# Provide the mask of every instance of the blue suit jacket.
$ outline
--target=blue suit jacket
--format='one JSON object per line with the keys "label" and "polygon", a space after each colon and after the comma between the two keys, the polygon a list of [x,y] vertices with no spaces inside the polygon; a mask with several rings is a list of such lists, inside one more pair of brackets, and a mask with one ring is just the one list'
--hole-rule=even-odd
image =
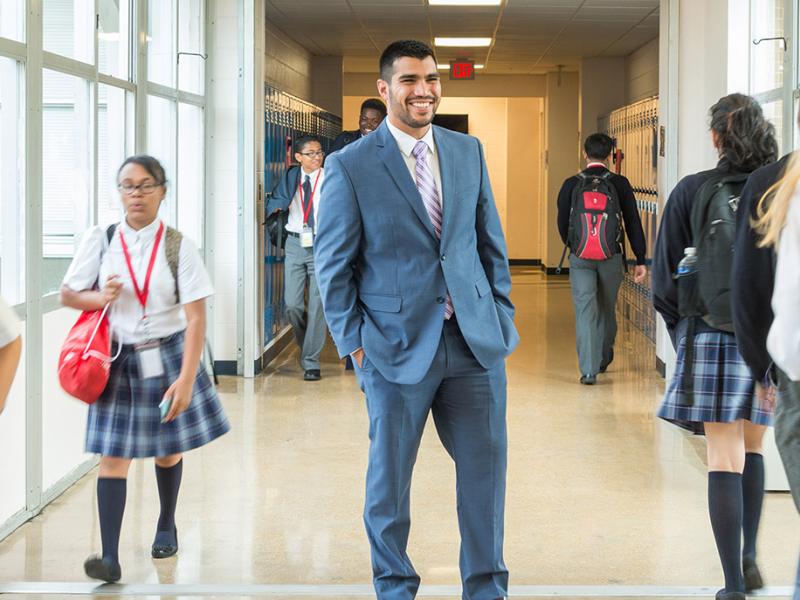
{"label": "blue suit jacket", "polygon": [[301,172],[301,167],[296,165],[289,168],[281,177],[278,183],[273,190],[265,211],[267,215],[270,215],[277,209],[284,211],[288,209],[297,191],[300,180]]}
{"label": "blue suit jacket", "polygon": [[512,351],[520,339],[513,323],[514,307],[509,297],[511,285],[505,241],[491,190],[481,144],[475,138],[434,126],[434,136],[440,167],[443,192],[443,228],[441,241],[437,239],[425,207],[396,142],[384,122],[376,131],[327,158],[323,192],[325,200],[319,207],[315,253],[316,275],[329,328],[342,357],[362,346],[368,359],[388,381],[410,385],[421,381],[429,369],[439,345],[443,325],[444,297],[449,290],[461,332],[477,360],[486,368],[494,366]]}

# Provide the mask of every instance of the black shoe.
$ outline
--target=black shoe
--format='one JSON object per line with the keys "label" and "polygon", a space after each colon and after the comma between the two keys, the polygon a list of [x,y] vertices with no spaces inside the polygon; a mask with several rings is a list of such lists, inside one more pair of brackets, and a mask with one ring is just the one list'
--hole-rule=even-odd
{"label": "black shoe", "polygon": [[727,591],[724,589],[722,589],[717,592],[715,596],[716,600],[746,600],[746,596],[745,593],[736,591]]}
{"label": "black shoe", "polygon": [[749,592],[763,588],[764,586],[763,580],[757,565],[756,564],[754,558],[747,557],[743,557],[742,563],[743,567],[743,572],[746,592]]}
{"label": "black shoe", "polygon": [[305,371],[303,379],[306,381],[319,381],[321,378],[321,373],[319,369],[309,369]]}
{"label": "black shoe", "polygon": [[596,375],[591,374],[587,374],[580,377],[580,383],[586,385],[594,385],[596,382]]}
{"label": "black shoe", "polygon": [[86,559],[84,563],[84,570],[87,576],[91,578],[100,580],[109,583],[115,583],[121,579],[121,567],[119,563],[110,559],[105,559],[96,554]]}
{"label": "black shoe", "polygon": [[175,528],[173,532],[165,531],[157,531],[154,541],[151,548],[151,554],[152,558],[159,559],[167,558],[176,554],[178,550],[177,529]]}
{"label": "black shoe", "polygon": [[601,365],[599,369],[599,373],[604,373],[606,372],[609,365],[613,362],[614,358],[614,351],[611,347],[609,360]]}

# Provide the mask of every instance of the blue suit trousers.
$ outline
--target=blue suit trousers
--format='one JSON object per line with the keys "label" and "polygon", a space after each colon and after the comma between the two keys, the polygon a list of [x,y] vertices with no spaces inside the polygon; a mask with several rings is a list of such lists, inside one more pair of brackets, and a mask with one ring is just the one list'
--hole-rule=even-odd
{"label": "blue suit trousers", "polygon": [[461,540],[460,563],[464,600],[493,600],[507,596],[508,574],[503,558],[504,514],[507,450],[506,411],[506,380],[504,360],[487,370],[478,363],[466,343],[455,319],[444,322],[441,339],[433,362],[426,376],[417,385],[398,384],[387,381],[366,357],[358,373],[366,395],[370,422],[370,445],[364,518],[371,547],[374,584],[378,600],[407,600],[415,597],[420,580],[407,554],[407,545],[410,527],[410,491],[412,472],[426,421],[431,411],[441,443],[455,462],[457,482],[457,509]]}

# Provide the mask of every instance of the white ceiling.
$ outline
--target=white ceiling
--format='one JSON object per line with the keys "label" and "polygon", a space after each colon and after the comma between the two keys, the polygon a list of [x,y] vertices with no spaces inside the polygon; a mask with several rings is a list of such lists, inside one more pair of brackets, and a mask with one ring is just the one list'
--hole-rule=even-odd
{"label": "white ceiling", "polygon": [[486,65],[485,73],[518,74],[541,73],[563,66],[574,69],[582,58],[625,56],[658,36],[659,0],[504,0],[500,7],[477,7],[427,6],[427,0],[267,0],[267,19],[313,54],[344,56],[344,71],[376,73],[380,51],[395,39],[418,39],[431,43],[434,37],[493,36],[495,41],[491,48],[465,49],[435,48],[440,63],[459,57],[468,57]]}

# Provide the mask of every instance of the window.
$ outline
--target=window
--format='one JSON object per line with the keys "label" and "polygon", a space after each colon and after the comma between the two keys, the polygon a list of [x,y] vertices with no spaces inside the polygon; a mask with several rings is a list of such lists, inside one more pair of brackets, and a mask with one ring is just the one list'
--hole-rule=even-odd
{"label": "window", "polygon": [[205,62],[201,55],[205,54],[205,47],[203,34],[205,17],[202,0],[179,0],[179,29],[178,34],[179,52],[192,54],[180,54],[177,59],[178,63],[179,88],[184,91],[200,94],[204,92],[204,84]]}
{"label": "window", "polygon": [[84,0],[43,0],[43,30],[44,50],[87,63],[94,64],[94,3]]}
{"label": "window", "polygon": [[784,21],[783,0],[751,0],[751,39],[764,40],[751,46],[751,94],[759,94],[783,87],[784,63],[784,48],[780,40],[774,39],[769,40],[763,38],[776,38],[784,36]]}
{"label": "window", "polygon": [[165,169],[168,182],[166,195],[161,207],[160,216],[172,226],[176,226],[175,203],[176,165],[175,147],[176,143],[176,105],[174,101],[154,96],[148,96],[147,111],[148,109],[147,134],[147,152],[159,160]]}
{"label": "window", "polygon": [[200,247],[203,243],[204,178],[204,129],[203,125],[204,113],[203,108],[181,102],[179,107],[178,171],[177,175],[178,207],[178,228]]}
{"label": "window", "polygon": [[16,61],[8,58],[0,57],[0,215],[0,291],[5,300],[13,305],[25,300],[25,254],[25,202],[24,141],[25,137],[24,116],[25,111],[24,94],[24,72],[22,66]]}
{"label": "window", "polygon": [[120,221],[123,213],[119,196],[116,187],[117,183],[116,178],[117,170],[126,157],[129,137],[127,126],[130,112],[126,105],[130,103],[125,90],[101,84],[98,87],[98,116],[97,195],[98,199],[97,214],[97,223],[105,225]]}
{"label": "window", "polygon": [[26,3],[25,0],[0,0],[0,37],[3,37],[18,41],[24,41],[25,7]]}
{"label": "window", "polygon": [[148,6],[147,47],[148,71],[148,80],[169,87],[175,87],[176,40],[174,0],[149,0]]}
{"label": "window", "polygon": [[127,79],[129,75],[130,16],[129,2],[125,0],[98,0],[98,50],[99,62],[98,67],[100,72],[123,79]]}
{"label": "window", "polygon": [[91,155],[92,139],[90,89],[89,82],[78,77],[44,69],[43,74],[43,137],[42,141],[43,175],[42,187],[43,193],[43,253],[42,292],[47,293],[58,290],[77,243],[90,224],[91,190]]}
{"label": "window", "polygon": [[765,118],[773,124],[775,128],[775,133],[779,149],[779,155],[783,154],[782,136],[784,119],[783,114],[784,104],[782,99],[761,103]]}

